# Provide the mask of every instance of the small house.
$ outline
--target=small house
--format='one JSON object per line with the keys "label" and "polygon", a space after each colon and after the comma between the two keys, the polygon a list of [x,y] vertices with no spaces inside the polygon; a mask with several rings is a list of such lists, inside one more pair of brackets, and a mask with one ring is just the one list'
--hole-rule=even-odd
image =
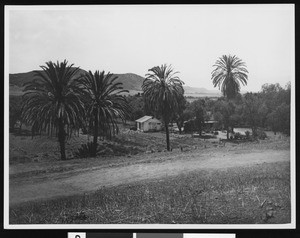
{"label": "small house", "polygon": [[208,120],[204,121],[204,126],[206,130],[212,130],[212,129],[217,127],[218,123],[218,121],[214,120]]}
{"label": "small house", "polygon": [[145,116],[141,118],[140,117],[137,121],[136,119],[137,126],[137,130],[145,132],[150,131],[160,131],[162,128],[162,122],[159,120],[151,116]]}

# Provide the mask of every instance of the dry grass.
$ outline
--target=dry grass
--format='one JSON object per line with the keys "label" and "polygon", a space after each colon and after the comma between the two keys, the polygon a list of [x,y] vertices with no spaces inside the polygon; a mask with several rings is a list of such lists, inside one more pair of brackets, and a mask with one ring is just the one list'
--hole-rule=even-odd
{"label": "dry grass", "polygon": [[92,193],[61,198],[45,201],[27,202],[10,208],[10,224],[59,224],[63,223],[112,224],[148,223],[171,224],[244,224],[267,223],[289,223],[291,218],[290,207],[290,168],[288,162],[282,162],[243,168],[235,168],[219,171],[202,171],[156,180],[142,182],[110,188],[104,188]]}
{"label": "dry grass", "polygon": [[[162,133],[140,133],[128,130],[124,130],[115,138],[113,142],[108,142],[115,148],[126,148],[126,154],[119,153],[120,156],[113,155],[100,156],[96,158],[78,159],[63,161],[59,160],[59,149],[56,139],[45,136],[37,136],[32,139],[31,136],[19,135],[10,134],[10,149],[9,153],[10,167],[10,179],[18,178],[22,180],[38,175],[42,176],[52,173],[57,173],[81,169],[87,169],[99,166],[106,166],[110,167],[116,165],[128,165],[134,163],[145,163],[159,162],[159,160],[165,161],[165,157],[175,155],[182,152],[179,146],[182,146],[184,154],[195,153],[201,154],[218,152],[227,153],[248,153],[254,150],[288,150],[290,146],[289,138],[281,135],[275,135],[272,133],[268,133],[268,139],[255,142],[225,143],[221,143],[216,139],[207,140],[196,138],[192,138],[190,134],[183,135],[173,134],[170,135],[173,152],[165,152],[165,135]],[[80,145],[88,140],[87,136],[81,135],[78,137],[73,137],[67,144],[68,155],[76,150]],[[138,155],[134,155],[136,151],[140,151]],[[103,141],[104,145],[108,141]],[[131,151],[135,152],[132,155]]]}
{"label": "dry grass", "polygon": [[[11,133],[9,139],[9,146],[10,164],[29,162],[35,162],[56,161],[60,160],[60,152],[56,137],[50,137],[46,135],[31,137],[29,132],[26,136],[25,132],[21,135]],[[151,152],[166,152],[166,147],[165,136],[164,132],[146,133],[131,131],[126,126],[121,129],[121,133],[116,136],[112,141],[105,140],[99,141],[100,146],[107,148],[112,153],[108,153],[101,155],[101,158],[128,155],[133,155],[138,153]],[[218,138],[214,139],[193,138],[190,134],[182,134],[182,135],[171,133],[170,138],[171,148],[174,150],[178,150],[182,148],[184,150],[193,150],[199,148],[215,148],[225,146],[225,144],[220,144]],[[226,143],[226,148],[235,147],[237,143],[238,143],[245,147],[249,147],[261,148],[267,146],[267,149],[276,149],[287,148],[289,145],[289,138],[279,134],[275,135],[271,132],[267,132],[268,136],[268,139],[264,141],[262,140],[257,143],[248,142]],[[84,144],[92,140],[92,136],[83,135],[79,134],[72,137],[66,144],[67,158],[73,158],[81,144]]]}
{"label": "dry grass", "polygon": [[[126,185],[102,189],[91,193],[66,197],[44,201],[27,202],[10,207],[10,224],[54,224],[58,223],[115,224],[143,223],[194,224],[243,224],[266,223],[289,223],[291,218],[290,205],[290,168],[288,162],[281,162],[241,168],[234,168],[219,171],[209,170],[189,173],[157,180],[138,182]],[[196,138],[192,138],[190,134],[186,135],[170,134],[173,152],[165,152],[165,135],[161,133],[140,133],[127,130],[123,130],[111,143],[115,148],[127,148],[127,155],[117,156],[113,155],[95,158],[79,159],[64,161],[59,161],[59,151],[56,139],[45,136],[31,138],[31,136],[10,134],[10,181],[23,181],[27,179],[31,181],[34,177],[43,179],[43,175],[47,175],[80,169],[87,169],[97,166],[123,166],[133,163],[148,163],[164,161],[166,156],[171,157],[180,151],[180,147],[184,148],[184,153],[208,153],[223,152],[245,154],[254,150],[288,150],[290,145],[289,138],[268,132],[268,140],[255,142],[219,143],[218,139],[207,140]],[[80,135],[79,137],[73,137],[67,144],[68,153],[71,153],[88,140],[87,136]],[[130,148],[140,151],[138,156],[130,154]]]}

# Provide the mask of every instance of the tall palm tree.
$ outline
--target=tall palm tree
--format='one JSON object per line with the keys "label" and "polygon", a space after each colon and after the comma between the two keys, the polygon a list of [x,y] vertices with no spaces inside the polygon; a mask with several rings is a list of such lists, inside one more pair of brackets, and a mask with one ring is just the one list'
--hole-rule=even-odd
{"label": "tall palm tree", "polygon": [[24,89],[25,93],[23,96],[22,117],[24,121],[31,125],[33,130],[40,132],[45,131],[52,135],[53,131],[57,132],[58,141],[60,146],[61,160],[66,159],[65,148],[65,144],[66,138],[72,134],[72,129],[80,127],[80,119],[83,112],[83,104],[80,99],[80,89],[76,86],[74,78],[78,72],[80,68],[72,68],[73,64],[69,65],[67,61],[65,60],[60,63],[46,62],[46,66],[40,66],[43,71],[35,71],[35,78],[30,82],[24,84],[25,88]]}
{"label": "tall palm tree", "polygon": [[89,120],[89,125],[91,129],[92,127],[94,132],[93,139],[93,149],[92,156],[96,156],[97,148],[97,142],[100,130],[106,134],[108,133],[111,135],[114,131],[118,129],[117,124],[117,119],[119,118],[123,121],[125,121],[130,109],[125,97],[122,95],[124,92],[128,92],[128,90],[124,90],[121,82],[115,82],[118,77],[108,72],[106,76],[104,71],[100,72],[96,70],[94,74],[90,71],[81,78],[77,80],[79,87],[83,89],[84,94],[83,95],[86,106],[87,117]]}
{"label": "tall palm tree", "polygon": [[240,90],[241,83],[243,85],[247,85],[248,75],[247,76],[248,71],[247,71],[245,63],[240,59],[234,55],[234,56],[229,55],[229,56],[224,55],[219,58],[213,66],[213,67],[217,67],[212,71],[212,78],[214,87],[219,86],[219,90],[221,88],[223,95],[229,99],[232,99],[236,97]]}
{"label": "tall palm tree", "polygon": [[170,151],[169,132],[168,124],[173,115],[177,112],[178,108],[178,103],[184,92],[183,86],[184,82],[180,80],[178,76],[174,76],[179,72],[174,72],[171,66],[163,65],[154,67],[148,70],[150,73],[146,74],[146,77],[143,83],[142,88],[144,92],[145,102],[147,107],[154,113],[161,115],[165,125],[166,134],[167,150]]}

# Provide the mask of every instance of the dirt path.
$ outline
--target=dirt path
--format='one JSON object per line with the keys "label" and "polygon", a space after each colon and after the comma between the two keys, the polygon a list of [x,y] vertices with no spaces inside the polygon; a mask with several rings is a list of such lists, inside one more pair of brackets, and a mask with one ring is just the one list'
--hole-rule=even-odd
{"label": "dirt path", "polygon": [[37,199],[45,199],[82,193],[96,190],[104,186],[108,187],[150,179],[160,178],[198,170],[224,169],[232,167],[244,166],[248,166],[265,163],[281,162],[290,160],[290,151],[286,150],[267,150],[263,151],[259,150],[245,153],[241,151],[231,151],[224,153],[218,152],[206,154],[200,154],[197,152],[185,154],[181,153],[164,156],[163,160],[151,163],[140,163],[123,166],[118,166],[110,168],[101,168],[101,166],[90,170],[79,171],[76,173],[67,173],[62,172],[59,176],[49,176],[40,181],[34,181],[14,182],[14,179],[10,179],[10,204],[13,205],[23,202],[30,201]]}

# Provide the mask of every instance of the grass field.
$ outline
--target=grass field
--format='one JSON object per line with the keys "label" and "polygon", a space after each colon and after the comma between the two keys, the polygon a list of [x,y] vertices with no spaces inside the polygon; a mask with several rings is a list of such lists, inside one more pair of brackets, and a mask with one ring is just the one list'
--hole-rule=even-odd
{"label": "grass field", "polygon": [[10,224],[62,224],[66,223],[107,224],[153,223],[168,224],[178,223],[183,224],[237,224],[290,223],[290,185],[289,163],[276,163],[243,168],[242,167],[219,171],[202,171],[156,180],[119,186],[111,188],[104,188],[92,193],[38,202],[29,202],[10,208]]}
{"label": "grass field", "polygon": [[[9,140],[9,156],[10,164],[37,161],[56,161],[60,159],[59,145],[55,136],[39,135],[32,137],[29,131],[24,130],[20,133],[10,133]],[[102,156],[101,159],[108,157],[127,155],[133,155],[139,153],[147,152],[166,151],[165,133],[161,132],[144,133],[136,131],[132,131],[128,129],[131,125],[129,123],[128,125],[122,126],[119,134],[111,140],[100,140],[98,144],[112,148],[109,152]],[[219,138],[206,140],[194,137],[190,134],[183,134],[171,133],[170,138],[171,148],[177,150],[181,147],[185,150],[189,150],[203,147],[207,148],[212,147],[218,147]],[[70,159],[74,158],[76,153],[81,145],[86,143],[92,141],[93,137],[88,135],[76,134],[67,141],[66,146],[67,157]],[[271,132],[267,132],[268,138],[273,140],[277,140],[285,137],[278,133],[275,135]],[[220,138],[226,138],[226,133],[220,132]],[[235,129],[238,131],[245,131],[245,129]],[[261,141],[262,144],[270,144]],[[250,143],[246,143],[247,147]],[[281,146],[279,144],[275,146]]]}
{"label": "grass field", "polygon": [[[117,148],[113,154],[101,157],[60,161],[58,151],[56,139],[45,136],[31,138],[25,135],[10,134],[10,189],[11,193],[20,192],[26,197],[19,189],[40,185],[39,193],[55,191],[55,184],[60,184],[66,181],[70,181],[68,187],[74,187],[75,191],[82,182],[83,188],[89,187],[93,189],[70,194],[66,188],[64,196],[33,200],[11,204],[9,214],[10,224],[70,224],[74,223],[93,224],[157,224],[282,224],[291,222],[290,187],[290,163],[288,159],[273,161],[274,155],[289,154],[289,138],[279,134],[268,133],[268,139],[255,142],[231,143],[219,143],[218,138],[206,140],[184,135],[171,134],[171,144],[174,150],[170,152],[165,152],[165,135],[161,133],[141,133],[127,130],[123,130],[111,143]],[[67,146],[68,153],[72,154],[80,144],[85,143],[88,137],[81,135],[71,139]],[[103,178],[110,181],[107,177],[110,171],[118,183],[97,187],[97,179]],[[120,153],[118,148],[130,148]],[[145,178],[139,177],[145,173]],[[185,148],[182,152],[180,147]]]}

